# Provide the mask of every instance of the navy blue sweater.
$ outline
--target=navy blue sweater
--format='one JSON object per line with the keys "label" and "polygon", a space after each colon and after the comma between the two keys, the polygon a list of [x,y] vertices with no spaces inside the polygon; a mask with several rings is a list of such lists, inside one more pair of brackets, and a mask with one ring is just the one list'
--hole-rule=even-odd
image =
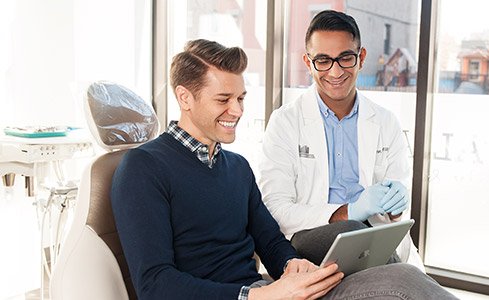
{"label": "navy blue sweater", "polygon": [[277,224],[262,202],[253,174],[246,160],[237,154],[223,150],[218,155],[217,163],[211,169],[198,160],[197,156],[168,134],[164,133],[156,139],[128,152],[114,174],[111,199],[114,215],[124,252],[139,299],[237,299],[241,287],[261,279],[252,257],[255,250],[272,277],[277,278],[281,275],[286,261],[298,255],[280,231]]}

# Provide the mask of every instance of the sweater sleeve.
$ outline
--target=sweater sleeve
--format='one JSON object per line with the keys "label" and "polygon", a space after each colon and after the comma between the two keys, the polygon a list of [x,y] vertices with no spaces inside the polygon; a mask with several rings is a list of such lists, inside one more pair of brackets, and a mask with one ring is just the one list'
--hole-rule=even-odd
{"label": "sweater sleeve", "polygon": [[268,272],[276,281],[282,274],[286,263],[289,259],[300,257],[280,230],[279,226],[262,201],[261,196],[254,177],[250,168],[251,175],[250,186],[251,184],[249,204],[249,221],[248,230],[254,239],[256,252],[262,261]]}
{"label": "sweater sleeve", "polygon": [[241,288],[241,284],[224,284],[194,277],[190,274],[178,270],[174,261],[173,238],[170,207],[169,188],[162,176],[150,154],[140,149],[133,149],[127,153],[114,174],[111,195],[112,206],[117,228],[123,249],[129,268],[133,283],[139,299],[237,299]]}

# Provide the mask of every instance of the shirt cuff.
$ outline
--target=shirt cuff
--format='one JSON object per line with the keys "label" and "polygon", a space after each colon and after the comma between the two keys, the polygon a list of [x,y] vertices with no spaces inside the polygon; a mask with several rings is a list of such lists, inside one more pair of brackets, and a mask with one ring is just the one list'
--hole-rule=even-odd
{"label": "shirt cuff", "polygon": [[248,300],[248,295],[250,290],[250,286],[243,286],[242,288],[241,286],[240,292],[238,296],[238,300]]}

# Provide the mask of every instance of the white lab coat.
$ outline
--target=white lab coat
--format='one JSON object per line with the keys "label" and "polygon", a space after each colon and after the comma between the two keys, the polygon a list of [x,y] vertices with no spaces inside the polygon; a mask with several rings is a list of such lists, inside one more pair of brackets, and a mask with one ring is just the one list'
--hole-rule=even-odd
{"label": "white lab coat", "polygon": [[[313,228],[327,224],[331,216],[341,205],[328,203],[329,180],[327,144],[322,119],[316,98],[316,88],[313,84],[303,95],[293,102],[282,106],[273,112],[264,135],[262,158],[259,167],[259,184],[264,202],[288,238],[298,231]],[[401,181],[405,186],[410,187],[410,169],[408,159],[408,147],[397,119],[392,113],[369,100],[357,92],[359,101],[358,122],[358,141],[359,183],[365,188],[386,179]],[[408,234],[397,250],[402,261],[412,263],[424,271],[420,257]],[[388,216],[376,215],[368,219],[371,225],[391,222]],[[403,219],[410,217],[410,211],[403,212]],[[299,150],[302,146],[301,155]]]}

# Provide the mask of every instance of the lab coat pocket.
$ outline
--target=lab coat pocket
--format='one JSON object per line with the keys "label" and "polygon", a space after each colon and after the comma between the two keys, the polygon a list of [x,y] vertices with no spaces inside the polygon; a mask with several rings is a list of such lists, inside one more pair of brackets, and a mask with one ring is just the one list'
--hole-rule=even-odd
{"label": "lab coat pocket", "polygon": [[373,180],[373,182],[377,182],[383,180],[387,170],[387,164],[388,166],[387,160],[386,151],[383,151],[384,148],[377,150],[374,167]]}
{"label": "lab coat pocket", "polygon": [[315,158],[301,157],[299,159],[299,172],[300,172],[304,175],[308,174],[314,171],[315,166],[316,164],[316,160]]}
{"label": "lab coat pocket", "polygon": [[312,158],[300,157],[299,162],[298,174],[296,182],[297,199],[299,202],[303,199],[308,199],[308,195],[313,189],[314,178],[315,178],[316,159]]}

